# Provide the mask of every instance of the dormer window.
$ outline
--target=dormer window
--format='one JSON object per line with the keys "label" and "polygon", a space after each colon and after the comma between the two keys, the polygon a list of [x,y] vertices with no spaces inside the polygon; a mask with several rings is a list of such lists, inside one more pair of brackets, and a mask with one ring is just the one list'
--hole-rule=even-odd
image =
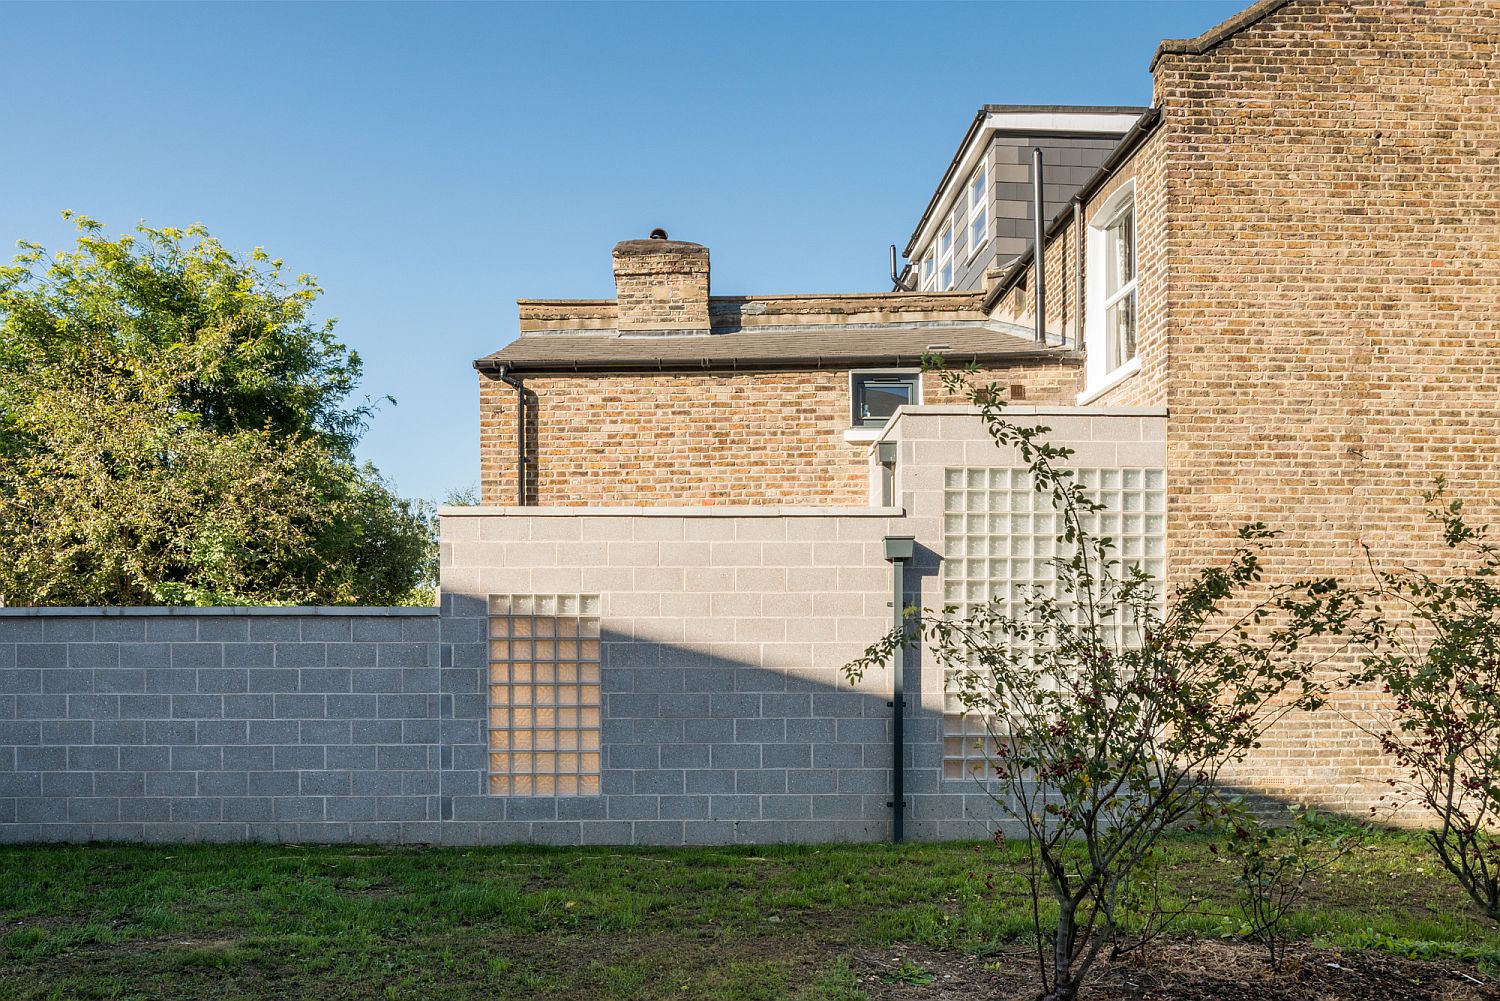
{"label": "dormer window", "polygon": [[1140,369],[1137,339],[1137,318],[1138,312],[1136,219],[1133,182],[1127,182],[1104,203],[1095,215],[1088,228],[1087,305],[1085,326],[1087,387],[1080,401],[1089,399]]}
{"label": "dormer window", "polygon": [[936,275],[936,261],[935,252],[930,248],[921,263],[921,289],[929,292],[934,286]]}

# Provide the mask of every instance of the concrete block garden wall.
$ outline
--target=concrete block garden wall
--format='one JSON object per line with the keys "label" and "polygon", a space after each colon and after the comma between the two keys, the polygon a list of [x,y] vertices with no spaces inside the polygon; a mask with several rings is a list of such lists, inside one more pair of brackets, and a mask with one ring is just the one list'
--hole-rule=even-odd
{"label": "concrete block garden wall", "polygon": [[[455,646],[454,698],[491,712],[490,726],[472,732],[472,745],[454,747],[455,759],[476,769],[452,782],[454,836],[462,839],[680,843],[878,840],[889,836],[891,755],[889,678],[881,671],[852,689],[838,669],[891,626],[891,568],[884,558],[883,536],[903,531],[900,509],[762,508],[709,509],[461,509],[444,512],[445,617],[490,642]],[[512,725],[515,704],[491,687],[512,671],[498,602],[545,601],[553,596],[578,596],[581,605],[597,601],[600,708],[596,733],[582,732],[573,743],[599,749],[596,772],[579,795],[551,795],[533,767],[546,731],[535,728],[535,708],[522,708],[526,725]],[[913,721],[909,754],[925,767],[938,738],[933,721]],[[521,764],[531,795],[512,795],[517,736],[527,738],[530,757]],[[534,666],[527,665],[533,705],[543,702]],[[941,836],[935,814],[918,836]],[[919,799],[938,790],[918,784],[912,791]]]}
{"label": "concrete block garden wall", "polygon": [[[416,843],[698,843],[881,840],[891,835],[891,672],[880,668],[851,688],[840,669],[892,626],[892,567],[884,558],[885,535],[915,536],[906,600],[930,607],[978,602],[1041,579],[1051,524],[1012,451],[995,447],[971,410],[931,406],[902,412],[883,432],[897,446],[896,507],[450,508],[442,516],[442,601],[440,609],[0,609],[0,840],[237,840]],[[979,757],[941,677],[917,655],[908,656],[904,772],[908,838],[984,837],[995,828],[997,809],[970,773]],[[1162,411],[1015,408],[1015,419],[1049,424],[1115,505],[1125,546],[1161,568],[1164,428]]]}
{"label": "concrete block garden wall", "polygon": [[439,619],[435,609],[384,608],[141,609],[0,609],[0,840],[219,840],[404,842],[437,840],[440,815]]}

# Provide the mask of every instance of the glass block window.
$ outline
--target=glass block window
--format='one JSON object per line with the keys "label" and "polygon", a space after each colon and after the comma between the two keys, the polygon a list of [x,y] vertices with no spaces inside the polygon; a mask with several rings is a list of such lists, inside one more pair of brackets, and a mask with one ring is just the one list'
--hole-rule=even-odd
{"label": "glass block window", "polygon": [[[1004,614],[1021,615],[1026,598],[1039,588],[1058,598],[1055,558],[1065,555],[1057,539],[1062,522],[1047,496],[1036,492],[1029,470],[995,468],[945,469],[943,586],[944,604],[955,606],[960,617],[992,601],[1002,601]],[[1126,567],[1137,566],[1160,583],[1165,581],[1165,475],[1162,469],[1081,469],[1078,481],[1106,508],[1086,521],[1087,530],[1115,541],[1115,555]],[[944,776],[961,779],[983,769],[990,752],[984,719],[966,714],[959,699],[956,671],[944,678]],[[1118,618],[1115,641],[1123,646],[1136,638],[1132,623]]]}
{"label": "glass block window", "polygon": [[599,596],[595,595],[498,595],[490,597],[489,678],[489,789],[492,794],[520,796],[597,795],[600,790],[600,751],[601,733]]}

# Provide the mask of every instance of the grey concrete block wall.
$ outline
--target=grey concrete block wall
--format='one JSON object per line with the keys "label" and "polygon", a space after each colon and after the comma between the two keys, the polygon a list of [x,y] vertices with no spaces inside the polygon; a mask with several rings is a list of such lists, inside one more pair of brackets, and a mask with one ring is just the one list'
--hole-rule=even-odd
{"label": "grey concrete block wall", "polygon": [[436,840],[440,815],[438,624],[436,609],[159,609],[0,609],[0,840],[209,840],[422,842]]}
{"label": "grey concrete block wall", "polygon": [[[904,408],[882,435],[898,444],[897,508],[444,509],[442,532],[443,595],[441,609],[0,609],[0,840],[237,840],[416,843],[693,843],[878,840],[889,836],[891,814],[890,671],[881,667],[851,687],[839,669],[891,626],[890,573],[882,541],[887,534],[916,536],[907,600],[940,608],[945,468],[1015,467],[1018,457],[990,441],[973,412],[961,407]],[[601,785],[597,795],[511,796],[490,793],[490,594],[599,595]],[[996,806],[974,782],[943,779],[943,685],[917,652],[908,657],[905,773],[908,836],[918,839],[984,837],[996,826]],[[1164,460],[1164,410],[1016,407],[1011,417],[1049,425],[1080,467],[1160,467]]]}
{"label": "grey concrete block wall", "polygon": [[852,688],[838,670],[890,627],[890,567],[883,557],[883,536],[900,530],[901,512],[889,509],[447,509],[443,521],[443,624],[454,662],[443,682],[467,720],[486,708],[488,595],[596,594],[601,599],[602,722],[603,754],[599,796],[495,797],[485,791],[488,733],[482,724],[454,734],[454,767],[472,766],[445,781],[453,796],[449,840],[519,840],[577,842],[700,843],[879,840],[889,836],[891,755],[889,678],[881,671]]}

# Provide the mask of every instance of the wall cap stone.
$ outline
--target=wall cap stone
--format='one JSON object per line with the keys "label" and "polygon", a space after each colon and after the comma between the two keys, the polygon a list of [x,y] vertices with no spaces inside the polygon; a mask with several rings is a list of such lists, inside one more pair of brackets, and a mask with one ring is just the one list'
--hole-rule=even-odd
{"label": "wall cap stone", "polygon": [[750,518],[851,517],[898,518],[906,516],[902,507],[726,505],[715,506],[593,507],[445,506],[438,509],[439,517],[597,517]]}
{"label": "wall cap stone", "polygon": [[437,606],[104,606],[30,606],[24,607],[0,607],[0,617],[137,617],[160,616],[188,617],[203,616],[226,617],[261,616],[313,616],[326,617],[349,616],[372,617],[437,617],[440,611]]}

